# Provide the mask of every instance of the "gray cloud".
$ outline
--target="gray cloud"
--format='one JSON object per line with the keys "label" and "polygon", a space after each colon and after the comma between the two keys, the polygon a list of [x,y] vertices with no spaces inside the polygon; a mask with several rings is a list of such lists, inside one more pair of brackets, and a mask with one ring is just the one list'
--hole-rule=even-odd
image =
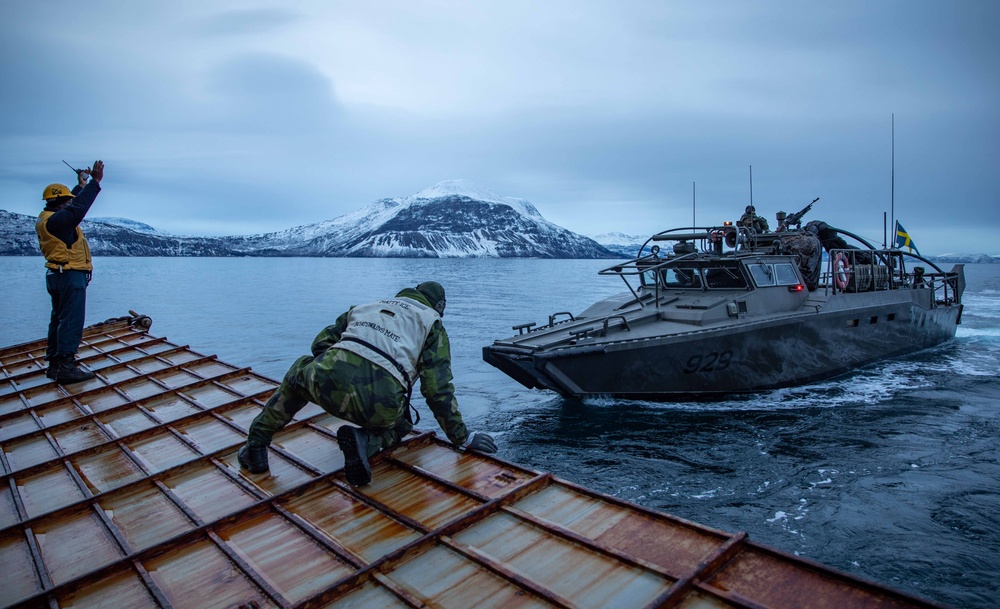
{"label": "gray cloud", "polygon": [[277,7],[269,7],[260,9],[245,9],[225,10],[209,17],[194,26],[194,31],[209,37],[222,36],[240,36],[265,34],[276,29],[293,25],[302,18],[298,13]]}
{"label": "gray cloud", "polygon": [[[770,215],[821,197],[814,214],[878,238],[891,201],[890,116],[896,114],[895,209],[924,252],[959,250],[952,236],[963,235],[961,248],[997,253],[988,227],[1000,222],[999,187],[990,161],[1000,153],[1000,46],[994,37],[1000,6],[993,3],[867,2],[820,3],[524,2],[458,4],[399,2],[337,5],[318,2],[282,4],[197,3],[188,1],[163,5],[16,4],[0,25],[1,77],[5,85],[0,91],[0,208],[35,214],[41,186],[55,179],[69,180],[59,160],[86,165],[99,156],[108,163],[107,185],[94,214],[128,216],[171,231],[193,234],[264,232],[334,217],[385,196],[405,196],[443,179],[468,178],[505,194],[531,199],[546,217],[577,232],[651,232],[690,220],[692,182],[697,182],[699,218],[712,222],[736,215],[749,200],[748,168],[753,165],[755,204]],[[48,28],[53,10],[73,26],[69,34]]]}
{"label": "gray cloud", "polygon": [[292,135],[314,132],[333,132],[339,110],[334,99],[331,83],[309,64],[299,60],[274,55],[258,53],[237,57],[211,70],[207,75],[205,93],[210,97],[209,108],[204,125],[206,129],[261,135]]}

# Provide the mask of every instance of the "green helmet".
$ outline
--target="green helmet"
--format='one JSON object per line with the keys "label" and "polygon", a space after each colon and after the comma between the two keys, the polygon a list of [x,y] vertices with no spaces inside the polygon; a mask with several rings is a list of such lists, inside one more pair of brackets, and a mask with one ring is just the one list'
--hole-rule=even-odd
{"label": "green helmet", "polygon": [[416,286],[416,290],[426,297],[433,308],[443,317],[446,303],[445,290],[439,283],[432,281],[423,282]]}

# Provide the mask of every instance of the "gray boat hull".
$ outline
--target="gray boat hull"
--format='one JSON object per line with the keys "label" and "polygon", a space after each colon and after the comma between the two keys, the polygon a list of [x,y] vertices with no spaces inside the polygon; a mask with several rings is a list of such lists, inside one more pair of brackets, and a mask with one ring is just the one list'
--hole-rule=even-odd
{"label": "gray boat hull", "polygon": [[627,340],[538,351],[497,344],[484,347],[483,358],[529,388],[550,389],[566,396],[604,395],[665,401],[720,398],[730,394],[754,392],[799,385],[834,377],[865,364],[922,350],[952,339],[961,318],[962,305],[922,306],[915,302],[898,302],[843,310],[826,310],[637,340]]}

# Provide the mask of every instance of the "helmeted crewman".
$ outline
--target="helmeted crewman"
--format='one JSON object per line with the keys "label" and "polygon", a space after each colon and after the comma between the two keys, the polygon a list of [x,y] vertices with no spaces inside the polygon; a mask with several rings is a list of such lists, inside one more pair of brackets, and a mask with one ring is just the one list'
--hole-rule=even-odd
{"label": "helmeted crewman", "polygon": [[395,297],[353,307],[319,333],[312,343],[311,356],[304,356],[295,361],[286,374],[281,385],[250,425],[247,444],[238,452],[239,463],[253,474],[268,471],[267,448],[276,432],[282,429],[306,403],[313,402],[331,414],[360,427],[344,425],[338,429],[337,439],[345,458],[345,474],[350,485],[361,486],[371,481],[370,457],[400,442],[413,428],[409,413],[409,401],[413,386],[419,378],[421,392],[446,436],[454,445],[485,453],[497,452],[493,439],[485,433],[469,433],[463,421],[454,393],[450,360],[450,344],[442,320],[446,302],[444,287],[431,280],[400,291]]}
{"label": "helmeted crewman", "polygon": [[745,212],[741,217],[739,223],[740,226],[751,228],[758,233],[769,232],[769,226],[766,219],[756,214],[755,207],[751,205],[745,207]]}
{"label": "helmeted crewman", "polygon": [[52,301],[52,307],[45,358],[49,363],[46,375],[62,385],[94,379],[94,372],[80,368],[75,359],[82,337],[86,304],[86,292],[93,270],[90,249],[80,225],[101,190],[100,183],[103,177],[104,163],[98,159],[91,168],[77,171],[78,185],[71,190],[63,184],[54,183],[44,188],[43,195],[46,205],[35,225],[41,251],[46,261],[46,287]]}

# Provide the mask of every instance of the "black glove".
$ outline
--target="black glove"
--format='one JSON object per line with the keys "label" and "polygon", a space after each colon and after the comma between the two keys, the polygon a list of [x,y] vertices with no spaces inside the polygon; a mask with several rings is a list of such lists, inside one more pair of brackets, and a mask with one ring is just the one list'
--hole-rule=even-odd
{"label": "black glove", "polygon": [[497,447],[492,437],[486,433],[480,432],[473,432],[468,438],[463,448],[486,454],[493,454],[497,452]]}

